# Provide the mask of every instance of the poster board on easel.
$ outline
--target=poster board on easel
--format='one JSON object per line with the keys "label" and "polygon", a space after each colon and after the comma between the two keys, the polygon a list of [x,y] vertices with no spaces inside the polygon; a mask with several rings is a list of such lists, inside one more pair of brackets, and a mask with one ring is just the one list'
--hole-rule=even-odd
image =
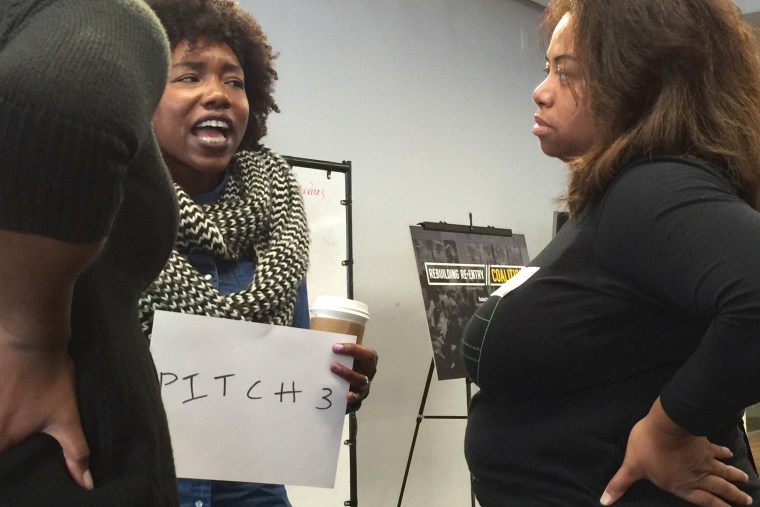
{"label": "poster board on easel", "polygon": [[530,262],[524,235],[513,234],[511,230],[491,227],[477,227],[436,222],[423,222],[410,228],[417,265],[424,306],[438,380],[465,378],[465,373],[460,357],[459,342],[463,328],[480,304],[488,299],[489,295]]}
{"label": "poster board on easel", "polygon": [[[434,369],[440,380],[465,378],[468,412],[471,399],[471,380],[467,378],[459,355],[459,343],[463,327],[479,306],[488,299],[491,293],[520,271],[529,261],[525,238],[520,234],[513,234],[510,229],[473,226],[470,213],[470,225],[449,224],[444,222],[422,222],[410,228],[433,353],[422,397],[399,495],[397,507],[402,507],[403,498],[421,422],[426,419],[467,419],[467,416],[451,415],[425,415],[425,407]],[[474,493],[471,486],[471,506],[475,507],[476,503]]]}

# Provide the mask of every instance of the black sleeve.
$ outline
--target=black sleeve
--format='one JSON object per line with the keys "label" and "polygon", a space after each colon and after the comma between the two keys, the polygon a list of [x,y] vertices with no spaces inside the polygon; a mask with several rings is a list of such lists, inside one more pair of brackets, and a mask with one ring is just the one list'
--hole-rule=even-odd
{"label": "black sleeve", "polygon": [[715,430],[730,417],[751,404],[760,401],[760,214],[736,197],[725,180],[707,169],[673,161],[636,166],[625,173],[615,182],[605,198],[595,245],[598,266],[620,275],[668,311],[683,312],[709,324],[705,336],[695,337],[696,350],[661,392],[661,401],[666,412],[676,423],[696,435],[706,435]]}
{"label": "black sleeve", "polygon": [[65,0],[38,2],[28,0],[0,5],[0,16],[4,16],[0,36],[0,228],[25,233],[37,234],[73,242],[89,242],[99,240],[107,234],[122,196],[121,185],[130,162],[150,136],[152,114],[164,89],[168,66],[168,43],[156,17],[141,0]]}

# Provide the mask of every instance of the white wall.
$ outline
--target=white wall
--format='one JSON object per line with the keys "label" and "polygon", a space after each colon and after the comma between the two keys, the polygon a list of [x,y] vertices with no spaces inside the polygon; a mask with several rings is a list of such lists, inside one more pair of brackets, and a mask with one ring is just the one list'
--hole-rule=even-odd
{"label": "white wall", "polygon": [[[241,4],[258,18],[279,56],[276,97],[283,113],[271,117],[266,143],[280,153],[307,158],[353,162],[355,297],[368,303],[372,316],[364,341],[380,352],[379,370],[369,399],[359,413],[358,455],[359,503],[362,507],[396,506],[431,354],[431,348],[408,226],[424,220],[466,224],[471,211],[474,224],[509,228],[526,235],[530,256],[535,256],[551,237],[553,198],[561,192],[566,174],[560,162],[544,157],[530,131],[534,109],[529,93],[542,78],[543,56],[538,46],[536,27],[541,7],[528,0],[241,0]],[[462,451],[464,421],[424,420],[404,496],[403,506],[463,507],[469,504],[468,474]],[[433,381],[426,409],[428,415],[464,415],[465,407],[464,381]],[[348,493],[298,489],[291,494],[295,507],[341,506]]]}

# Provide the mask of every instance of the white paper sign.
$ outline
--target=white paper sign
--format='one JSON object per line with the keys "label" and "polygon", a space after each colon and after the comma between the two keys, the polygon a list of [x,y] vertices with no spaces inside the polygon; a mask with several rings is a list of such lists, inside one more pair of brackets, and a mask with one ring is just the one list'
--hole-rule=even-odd
{"label": "white paper sign", "polygon": [[334,343],[355,341],[353,336],[216,318],[157,311],[153,326],[151,349],[161,384],[161,391],[170,429],[178,477],[311,486],[332,488],[334,484],[349,385],[330,371],[330,364],[337,361],[350,369],[353,359],[334,354],[331,349]]}

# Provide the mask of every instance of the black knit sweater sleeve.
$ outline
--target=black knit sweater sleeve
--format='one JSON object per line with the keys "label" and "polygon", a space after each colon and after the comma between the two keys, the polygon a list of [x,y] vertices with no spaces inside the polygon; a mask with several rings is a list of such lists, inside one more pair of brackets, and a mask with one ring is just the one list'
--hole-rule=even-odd
{"label": "black knit sweater sleeve", "polygon": [[736,196],[726,181],[708,168],[668,159],[634,167],[619,177],[607,194],[597,233],[595,253],[600,267],[619,274],[666,311],[680,312],[707,325],[707,330],[688,360],[665,386],[660,395],[664,409],[675,422],[695,435],[710,434],[745,407],[760,400],[760,261],[760,215]]}
{"label": "black knit sweater sleeve", "polygon": [[[0,121],[0,229],[42,235],[70,242],[89,242],[99,240],[107,234],[122,197],[121,185],[130,162],[149,137],[151,116],[165,84],[168,51],[167,43],[158,23],[148,24],[130,22],[136,18],[114,12],[117,7],[113,2],[98,0],[28,0],[0,5]],[[118,9],[138,11],[140,16],[156,18],[140,0],[118,2]]]}

